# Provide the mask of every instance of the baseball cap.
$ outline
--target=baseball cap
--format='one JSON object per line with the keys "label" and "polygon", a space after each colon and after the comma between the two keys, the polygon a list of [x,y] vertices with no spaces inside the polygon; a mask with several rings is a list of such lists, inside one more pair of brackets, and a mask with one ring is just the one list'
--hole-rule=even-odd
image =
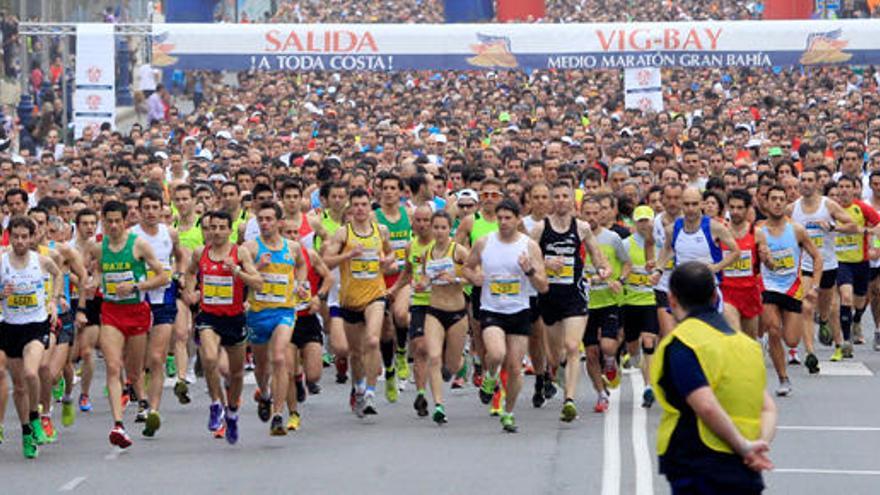
{"label": "baseball cap", "polygon": [[510,113],[505,111],[506,112],[501,112],[498,118],[500,122],[508,122],[512,119]]}
{"label": "baseball cap", "polygon": [[645,220],[654,220],[654,212],[650,206],[642,205],[635,208],[633,215],[633,219],[636,221]]}
{"label": "baseball cap", "polygon": [[781,148],[782,147],[772,147],[768,149],[768,156],[773,157],[783,156],[783,152]]}
{"label": "baseball cap", "polygon": [[478,194],[473,189],[464,189],[460,190],[457,194],[457,202],[461,202],[464,199],[468,199],[477,202],[478,200]]}

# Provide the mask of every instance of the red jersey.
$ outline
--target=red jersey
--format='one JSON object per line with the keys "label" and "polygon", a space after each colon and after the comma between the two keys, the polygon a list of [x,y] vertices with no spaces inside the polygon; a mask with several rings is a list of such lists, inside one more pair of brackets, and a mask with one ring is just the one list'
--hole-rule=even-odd
{"label": "red jersey", "polygon": [[[209,254],[210,247],[206,246],[203,251],[199,263],[199,277],[202,294],[200,305],[202,311],[217,316],[236,316],[244,313],[244,284],[242,280],[234,276],[233,272],[225,267],[222,261],[216,262],[210,259]],[[233,245],[230,254],[233,261],[238,265],[237,245]]]}
{"label": "red jersey", "polygon": [[[721,284],[721,289],[732,288],[748,289],[753,287],[758,289],[759,285],[758,275],[760,271],[759,257],[757,251],[757,246],[755,242],[754,230],[754,226],[750,226],[749,230],[743,237],[736,239],[737,244],[740,250],[740,258],[724,269]],[[726,247],[722,245],[722,251],[729,251]]]}
{"label": "red jersey", "polygon": [[[307,249],[301,245],[302,254],[307,272],[307,278],[309,285],[310,294],[312,298],[316,297],[321,283],[321,279],[315,271],[312,265]],[[310,301],[300,301],[297,305],[297,316],[306,316],[309,314],[308,309]]]}

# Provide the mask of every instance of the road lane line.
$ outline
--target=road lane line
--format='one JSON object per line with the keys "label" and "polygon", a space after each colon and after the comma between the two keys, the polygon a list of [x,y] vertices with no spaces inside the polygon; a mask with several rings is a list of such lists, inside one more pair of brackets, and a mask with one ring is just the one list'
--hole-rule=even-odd
{"label": "road lane line", "polygon": [[619,431],[619,410],[620,404],[618,390],[611,390],[609,399],[610,403],[609,409],[604,413],[603,464],[602,487],[601,495],[619,495],[620,491],[621,477],[621,461]]}
{"label": "road lane line", "polygon": [[641,397],[645,387],[644,381],[641,372],[637,372],[630,375],[632,388],[632,446],[635,460],[636,482],[636,495],[653,495],[653,468],[648,443],[646,410],[641,405]]}
{"label": "road lane line", "polygon": [[851,475],[874,476],[880,476],[880,470],[844,470],[822,469],[794,468],[778,468],[771,471],[771,473],[792,474],[817,474],[840,475]]}
{"label": "road lane line", "polygon": [[800,431],[817,431],[840,432],[880,432],[880,427],[870,427],[848,426],[832,426],[812,425],[810,426],[798,425],[792,426],[778,426],[777,430]]}
{"label": "road lane line", "polygon": [[81,476],[74,478],[65,484],[60,487],[58,491],[61,492],[73,491],[83,482],[87,479],[85,476]]}

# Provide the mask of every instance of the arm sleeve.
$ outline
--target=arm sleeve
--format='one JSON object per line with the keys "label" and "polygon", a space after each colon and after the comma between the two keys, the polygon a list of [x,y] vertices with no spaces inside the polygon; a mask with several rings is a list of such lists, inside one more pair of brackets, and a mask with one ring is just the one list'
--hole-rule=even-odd
{"label": "arm sleeve", "polygon": [[692,350],[676,339],[667,347],[666,351],[668,367],[668,371],[671,384],[684,399],[694,391],[704,386],[709,385],[695,354]]}

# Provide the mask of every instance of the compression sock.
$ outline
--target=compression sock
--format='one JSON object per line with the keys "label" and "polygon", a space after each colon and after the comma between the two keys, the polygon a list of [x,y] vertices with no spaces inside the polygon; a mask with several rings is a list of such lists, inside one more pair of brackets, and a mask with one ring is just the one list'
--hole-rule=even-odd
{"label": "compression sock", "polygon": [[852,314],[852,307],[850,306],[840,305],[840,318],[841,328],[843,336],[843,341],[849,341],[851,338]]}
{"label": "compression sock", "polygon": [[394,367],[394,341],[389,339],[390,340],[380,340],[380,348],[382,356],[383,364],[387,372],[388,370],[393,371]]}
{"label": "compression sock", "polygon": [[405,353],[408,334],[408,327],[404,326],[395,326],[397,342],[397,351],[400,353]]}
{"label": "compression sock", "polygon": [[856,323],[861,323],[861,319],[867,307],[866,305],[865,307],[861,308],[856,308],[854,312],[853,318],[853,322]]}

